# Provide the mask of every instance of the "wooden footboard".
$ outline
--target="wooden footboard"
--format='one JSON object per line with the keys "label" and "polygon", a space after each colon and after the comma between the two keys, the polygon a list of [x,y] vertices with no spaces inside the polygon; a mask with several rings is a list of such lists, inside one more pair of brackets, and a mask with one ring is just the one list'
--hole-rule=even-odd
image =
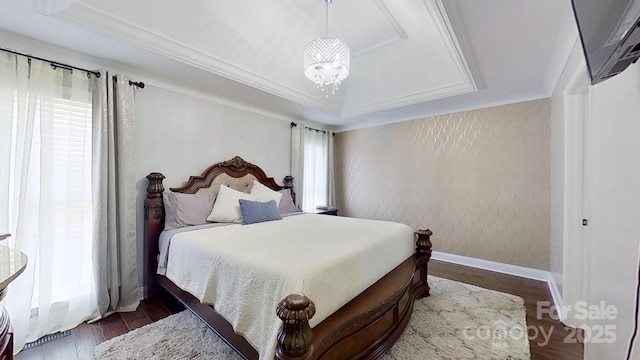
{"label": "wooden footboard", "polygon": [[422,228],[417,231],[416,253],[357,297],[312,329],[308,323],[315,313],[314,302],[302,295],[291,295],[282,300],[276,311],[279,318],[284,322],[278,336],[278,348],[276,354],[277,360],[296,360],[319,359],[325,360],[358,359],[379,359],[398,339],[406,327],[411,316],[415,300],[429,295],[430,289],[427,280],[428,264],[431,254],[431,244],[430,237],[433,233],[428,229]]}

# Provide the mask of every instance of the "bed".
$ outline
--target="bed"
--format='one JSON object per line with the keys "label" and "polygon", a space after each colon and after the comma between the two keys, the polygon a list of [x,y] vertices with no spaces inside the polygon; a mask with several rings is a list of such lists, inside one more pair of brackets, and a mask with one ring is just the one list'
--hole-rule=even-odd
{"label": "bed", "polygon": [[[153,300],[162,294],[161,288],[176,298],[201,319],[242,357],[248,359],[269,358],[274,351],[276,359],[378,359],[394,344],[408,323],[415,299],[428,296],[427,269],[431,253],[430,231],[424,227],[409,235],[415,243],[415,250],[398,250],[394,256],[403,256],[395,265],[386,264],[381,274],[354,295],[343,294],[349,298],[332,302],[324,298],[322,291],[296,287],[298,283],[283,289],[294,289],[294,293],[284,296],[271,307],[261,294],[247,294],[232,304],[215,304],[216,297],[209,299],[195,288],[175,280],[180,272],[170,270],[178,264],[188,262],[175,260],[158,275],[159,263],[164,261],[159,255],[166,246],[161,244],[160,237],[166,238],[167,230],[163,233],[165,217],[163,174],[151,173],[146,177],[149,181],[145,203],[145,225],[147,288],[149,298]],[[270,251],[273,255],[294,260],[305,259],[300,247],[285,235],[280,235],[278,227],[299,228],[296,237],[309,237],[323,229],[334,229],[326,239],[335,239],[331,249],[336,247],[335,233],[348,233],[347,227],[362,220],[344,218],[340,219],[326,215],[292,214],[276,224],[257,224],[254,228],[265,235],[266,240],[255,245],[256,252]],[[175,193],[191,194],[202,193],[216,189],[222,184],[247,192],[254,180],[275,191],[288,190],[295,199],[290,178],[286,177],[281,187],[259,167],[238,157],[212,165],[199,176],[191,176],[184,186],[170,189]],[[237,333],[231,323],[241,328],[225,309],[241,310],[243,305],[259,298],[265,301],[267,311],[273,311],[264,318],[274,317],[277,334],[273,345],[255,347],[256,339],[244,331]],[[233,225],[214,229],[208,228],[173,236],[172,257],[177,258],[181,248],[198,241],[203,242],[209,235],[226,236],[250,228],[240,225]],[[374,253],[368,253],[362,257],[341,258],[339,263],[349,269],[369,263],[383,263],[382,259],[372,261]],[[326,272],[324,283],[330,285],[352,272],[340,273],[332,267],[332,272]],[[379,223],[369,222],[363,229],[378,232]],[[307,247],[314,257],[320,257],[320,248]],[[184,264],[195,275],[203,267]],[[391,254],[395,250],[384,245],[388,248],[371,250]],[[297,270],[293,271],[304,280],[310,274]],[[205,255],[183,255],[184,259],[196,259]],[[265,348],[274,348],[272,352],[266,352]],[[342,255],[347,252],[343,250],[335,253]],[[349,238],[354,242],[355,237],[352,233]],[[313,319],[317,310],[319,318]],[[311,229],[304,233],[299,229]],[[313,299],[318,300],[318,309]],[[236,274],[227,273],[228,278]]]}

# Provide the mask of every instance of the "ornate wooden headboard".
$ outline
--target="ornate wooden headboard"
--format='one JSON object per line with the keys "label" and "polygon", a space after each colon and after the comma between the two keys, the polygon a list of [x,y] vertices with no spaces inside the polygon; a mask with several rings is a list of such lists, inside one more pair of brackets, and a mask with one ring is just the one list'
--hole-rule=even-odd
{"label": "ornate wooden headboard", "polygon": [[[288,176],[284,178],[284,186],[278,185],[272,177],[268,177],[264,171],[258,166],[246,161],[238,156],[229,160],[217,163],[207,168],[201,175],[189,177],[188,181],[181,187],[169,188],[174,192],[193,194],[202,191],[211,191],[217,193],[220,184],[224,184],[241,191],[249,192],[254,179],[274,190],[279,190],[289,188],[294,196],[292,185],[292,178]],[[165,176],[158,172],[153,172],[146,177],[148,181],[147,194],[144,204],[144,239],[147,253],[145,266],[146,272],[146,282],[149,297],[153,297],[157,290],[153,278],[157,268],[157,258],[159,251],[159,237],[164,228],[165,216],[163,197],[164,187],[162,183]]]}

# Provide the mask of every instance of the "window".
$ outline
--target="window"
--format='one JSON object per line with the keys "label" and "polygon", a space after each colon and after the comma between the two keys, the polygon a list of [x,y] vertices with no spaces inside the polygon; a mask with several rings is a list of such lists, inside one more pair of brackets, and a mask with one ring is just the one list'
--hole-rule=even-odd
{"label": "window", "polygon": [[315,209],[318,206],[326,206],[330,205],[329,188],[329,176],[330,134],[329,132],[306,128],[304,132],[304,163],[303,210],[307,211]]}
{"label": "window", "polygon": [[[92,133],[91,123],[92,104],[58,98],[40,108],[50,113],[43,117],[51,117],[52,121],[46,130],[40,129],[41,136],[37,141],[51,142],[47,146],[52,152],[42,152],[40,168],[52,175],[47,184],[52,194],[50,207],[44,204],[44,209],[51,212],[40,219],[45,222],[44,226],[51,229],[47,241],[51,241],[52,261],[47,271],[51,273],[51,278],[53,285],[50,302],[57,303],[68,301],[70,296],[79,297],[90,297],[92,270],[91,266],[92,248],[92,217],[93,212],[91,175],[92,145],[91,139]],[[39,289],[39,276],[36,270],[36,285],[34,289]],[[57,190],[65,187],[74,190],[69,192],[62,192]],[[74,281],[69,281],[69,274],[73,274]],[[34,291],[34,305],[38,294]]]}
{"label": "window", "polygon": [[[14,165],[24,160],[15,157],[28,156],[28,173],[26,191],[37,191],[28,197],[25,205],[35,217],[39,218],[41,228],[47,229],[37,247],[36,259],[30,258],[36,266],[34,291],[32,299],[32,309],[38,309],[41,272],[46,271],[48,280],[51,284],[50,302],[57,303],[68,301],[68,296],[89,296],[92,271],[86,264],[91,261],[92,245],[92,238],[91,137],[91,125],[92,103],[58,98],[36,101],[32,140],[29,152],[20,151],[18,137],[19,115],[28,110],[28,99],[19,99],[15,94],[12,124],[12,147],[9,170],[10,174],[10,189],[18,189],[22,186],[17,182],[21,175],[14,173],[21,168]],[[45,271],[40,260],[41,252],[49,252],[50,261]],[[12,208],[16,208],[17,197],[12,197],[8,205]],[[13,224],[16,213],[9,211],[9,222]],[[70,276],[75,280],[69,282]]]}

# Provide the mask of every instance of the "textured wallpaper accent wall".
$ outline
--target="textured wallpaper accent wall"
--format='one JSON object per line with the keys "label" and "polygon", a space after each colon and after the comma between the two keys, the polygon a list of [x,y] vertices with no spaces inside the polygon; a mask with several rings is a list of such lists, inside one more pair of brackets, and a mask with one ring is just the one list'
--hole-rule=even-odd
{"label": "textured wallpaper accent wall", "polygon": [[336,186],[337,200],[341,215],[364,218],[388,220],[405,223],[414,228],[426,226],[433,230],[434,250],[549,271],[550,217],[550,131],[551,103],[549,99],[533,101],[470,111],[338,133],[335,139]]}

